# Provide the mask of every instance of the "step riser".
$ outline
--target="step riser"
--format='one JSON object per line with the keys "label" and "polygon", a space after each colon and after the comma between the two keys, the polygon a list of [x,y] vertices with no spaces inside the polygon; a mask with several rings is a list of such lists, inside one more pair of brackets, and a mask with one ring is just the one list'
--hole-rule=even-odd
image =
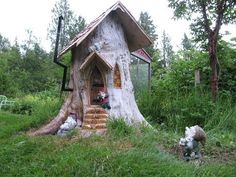
{"label": "step riser", "polygon": [[96,108],[92,108],[94,109],[89,109],[85,112],[89,114],[95,114],[93,113],[100,114],[107,114],[107,113],[104,109]]}
{"label": "step riser", "polygon": [[99,120],[108,119],[108,117],[102,116],[92,116],[94,117],[90,116],[85,116],[84,120]]}
{"label": "step riser", "polygon": [[95,124],[106,123],[107,121],[107,119],[96,119],[98,120],[94,119],[85,119],[84,122],[84,124]]}
{"label": "step riser", "polygon": [[82,129],[90,131],[98,130],[102,129],[106,129],[107,127],[106,125],[108,117],[107,111],[100,107],[91,107],[89,108],[88,108],[84,117],[84,121],[83,124]]}
{"label": "step riser", "polygon": [[83,129],[105,129],[106,128],[106,124],[84,124],[83,127]]}
{"label": "step riser", "polygon": [[86,112],[85,117],[85,119],[89,119],[98,118],[108,118],[108,114],[87,114]]}

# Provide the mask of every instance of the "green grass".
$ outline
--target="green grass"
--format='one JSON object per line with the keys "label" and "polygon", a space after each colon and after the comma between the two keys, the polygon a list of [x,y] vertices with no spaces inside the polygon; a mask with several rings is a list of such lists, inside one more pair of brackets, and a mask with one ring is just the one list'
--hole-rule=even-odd
{"label": "green grass", "polygon": [[187,126],[199,125],[208,131],[212,131],[217,132],[222,131],[227,131],[236,133],[236,107],[235,102],[232,101],[232,96],[225,96],[221,94],[220,95],[216,103],[212,102],[211,95],[207,92],[196,89],[191,91],[192,92],[180,93],[176,92],[176,94],[171,93],[167,92],[154,92],[150,93],[146,91],[140,91],[137,96],[138,104],[139,108],[141,112],[153,125],[160,124],[167,129],[171,130],[175,130],[176,132],[180,132]]}
{"label": "green grass", "polygon": [[[121,176],[132,176],[136,177],[141,176],[180,177],[191,177],[189,176],[209,177],[213,176],[228,177],[235,176],[236,172],[236,158],[229,158],[227,162],[214,159],[213,155],[217,155],[210,151],[221,152],[223,156],[229,150],[235,153],[235,136],[226,133],[227,137],[219,136],[215,134],[208,135],[209,139],[205,151],[209,157],[201,166],[191,163],[187,163],[177,158],[171,150],[178,140],[181,135],[163,130],[159,129],[156,131],[143,127],[136,128],[125,125],[122,121],[113,121],[109,123],[107,136],[101,137],[93,136],[85,139],[77,138],[76,134],[63,138],[55,136],[28,137],[23,131],[30,129],[36,118],[32,116],[20,116],[4,112],[0,112],[0,123],[1,127],[0,132],[0,176],[6,177],[19,176],[28,177],[47,176],[81,176],[90,177],[97,176],[106,177]],[[222,147],[214,146],[216,142],[220,142]]]}

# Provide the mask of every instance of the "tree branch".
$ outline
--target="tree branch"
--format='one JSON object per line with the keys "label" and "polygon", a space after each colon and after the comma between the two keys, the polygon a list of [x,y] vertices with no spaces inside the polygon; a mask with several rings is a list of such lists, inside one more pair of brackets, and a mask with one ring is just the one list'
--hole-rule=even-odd
{"label": "tree branch", "polygon": [[226,5],[226,1],[228,0],[217,0],[217,5],[216,9],[217,7],[216,12],[217,16],[216,23],[214,29],[214,35],[217,36],[218,36],[219,31],[222,24],[223,16],[225,9]]}
{"label": "tree branch", "polygon": [[204,27],[208,34],[211,32],[209,21],[207,17],[206,8],[206,4],[205,0],[201,0],[200,3],[201,10],[203,15],[203,21],[204,19],[203,23],[204,21]]}

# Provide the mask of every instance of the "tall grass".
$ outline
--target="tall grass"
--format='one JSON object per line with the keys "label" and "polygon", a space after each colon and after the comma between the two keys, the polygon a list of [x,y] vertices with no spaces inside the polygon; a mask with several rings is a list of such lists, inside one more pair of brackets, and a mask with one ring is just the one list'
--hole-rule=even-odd
{"label": "tall grass", "polygon": [[192,90],[194,91],[183,93],[170,94],[164,93],[152,93],[145,91],[141,91],[137,96],[139,108],[144,115],[148,120],[154,124],[158,123],[162,125],[163,127],[177,131],[182,130],[187,126],[191,126],[197,124],[203,127],[207,130],[224,130],[236,132],[236,106],[232,104],[230,97],[220,96],[217,102],[215,103],[212,102],[211,97],[207,92],[196,90]]}

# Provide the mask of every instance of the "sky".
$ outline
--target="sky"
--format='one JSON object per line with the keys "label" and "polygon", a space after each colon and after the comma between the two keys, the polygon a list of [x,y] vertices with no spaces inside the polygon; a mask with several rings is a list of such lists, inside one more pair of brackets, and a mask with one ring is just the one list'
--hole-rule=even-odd
{"label": "sky", "polygon": [[[20,42],[26,40],[27,36],[26,30],[31,30],[35,36],[39,39],[43,48],[48,51],[50,50],[50,42],[47,38],[47,31],[49,24],[51,21],[52,12],[51,11],[55,4],[56,0],[0,0],[0,34],[5,37],[6,37],[13,43],[16,39]],[[172,19],[173,15],[173,10],[168,7],[168,0],[120,0],[137,20],[138,20],[141,11],[146,12],[150,15],[156,28],[156,30],[160,41],[164,29],[169,36],[172,44],[176,50],[180,47],[181,43],[184,33],[188,35],[190,34],[189,26],[189,22],[182,20],[176,21]],[[75,14],[79,15],[85,18],[87,23],[91,22],[93,20],[115,3],[118,0],[68,0],[71,8]],[[233,36],[236,37],[236,25],[232,25],[227,27],[223,27],[222,30],[223,31],[227,30],[233,32]]]}

